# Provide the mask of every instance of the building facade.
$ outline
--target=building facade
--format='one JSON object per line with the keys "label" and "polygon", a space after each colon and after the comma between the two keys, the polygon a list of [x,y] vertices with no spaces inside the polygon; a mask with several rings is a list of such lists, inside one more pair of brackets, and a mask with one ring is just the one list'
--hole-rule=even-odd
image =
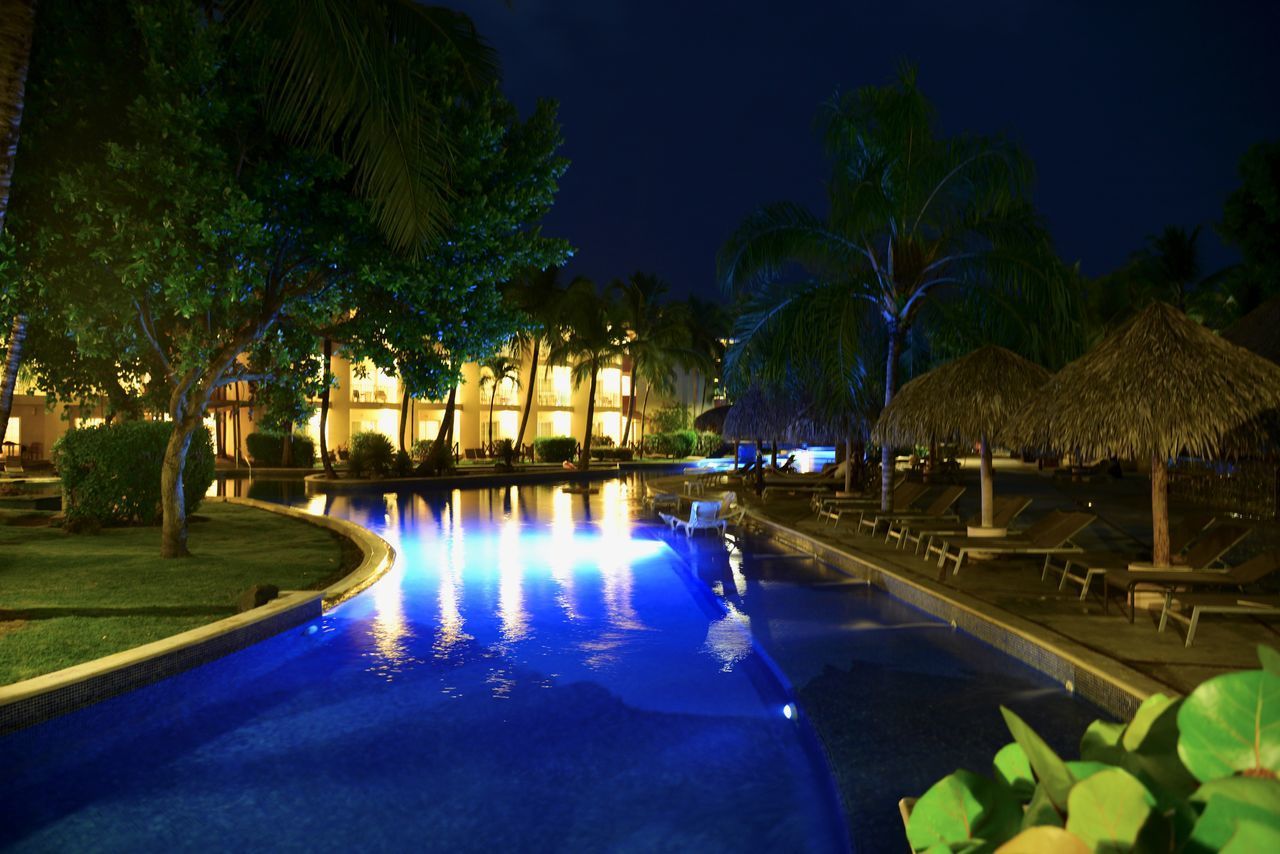
{"label": "building facade", "polygon": [[[400,381],[368,363],[360,366],[335,355],[331,366],[337,383],[331,390],[326,439],[331,452],[346,450],[355,432],[380,431],[398,447],[403,397]],[[485,369],[473,362],[464,365],[455,401],[453,436],[459,454],[486,447],[491,440],[516,439],[528,396],[529,366],[521,363],[519,384],[504,379],[495,389]],[[51,446],[66,430],[103,422],[101,406],[49,405],[43,394],[20,380],[4,448],[5,457],[17,455],[28,461],[47,460]],[[540,436],[572,436],[580,440],[585,434],[589,385],[574,386],[571,366],[539,363],[523,441],[528,445]],[[250,388],[244,383],[226,387],[211,405],[205,421],[214,436],[219,457],[246,459],[245,437],[255,430],[257,413]],[[625,359],[598,372],[593,435],[607,436],[620,445],[632,396],[628,363]],[[692,416],[706,408],[700,401],[710,395],[711,382],[703,375],[680,373],[673,395],[647,394],[645,385],[640,382],[629,443],[634,444],[643,428],[642,411],[650,415],[662,407],[677,404],[690,406]],[[405,421],[405,446],[410,449],[416,440],[437,438],[446,409],[446,400],[411,399]],[[308,422],[295,427],[318,441],[320,416],[318,409]]]}

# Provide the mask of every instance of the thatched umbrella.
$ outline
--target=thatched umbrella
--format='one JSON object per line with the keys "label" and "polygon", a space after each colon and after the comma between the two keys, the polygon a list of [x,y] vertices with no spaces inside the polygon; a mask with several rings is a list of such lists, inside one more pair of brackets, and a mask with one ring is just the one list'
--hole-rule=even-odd
{"label": "thatched umbrella", "polygon": [[986,529],[993,526],[993,481],[990,444],[999,437],[1001,428],[1050,378],[1049,371],[1000,346],[987,346],[939,367],[905,384],[884,409],[872,433],[873,440],[892,445],[940,440],[970,445],[980,443],[981,523]]}
{"label": "thatched umbrella", "polygon": [[1240,318],[1222,333],[1223,337],[1235,344],[1269,359],[1273,362],[1280,363],[1280,295],[1263,302],[1252,311]]}
{"label": "thatched umbrella", "polygon": [[737,463],[737,443],[742,441],[755,442],[757,459],[757,491],[763,489],[763,439],[776,440],[786,435],[794,412],[792,395],[783,388],[767,388],[755,383],[735,400],[725,418],[722,434],[724,438],[735,441],[735,468]]}
{"label": "thatched umbrella", "polygon": [[1003,440],[1031,447],[1051,448],[1093,458],[1114,455],[1152,460],[1153,563],[1169,564],[1167,488],[1167,460],[1185,452],[1197,457],[1214,458],[1244,450],[1266,439],[1259,415],[1280,406],[1280,366],[1226,341],[1168,304],[1154,302],[1078,361],[1071,363],[1050,380],[1030,404],[1013,417],[1001,433]]}
{"label": "thatched umbrella", "polygon": [[707,410],[696,416],[693,423],[694,429],[704,432],[712,432],[722,434],[726,416],[731,409],[731,405],[722,405]]}

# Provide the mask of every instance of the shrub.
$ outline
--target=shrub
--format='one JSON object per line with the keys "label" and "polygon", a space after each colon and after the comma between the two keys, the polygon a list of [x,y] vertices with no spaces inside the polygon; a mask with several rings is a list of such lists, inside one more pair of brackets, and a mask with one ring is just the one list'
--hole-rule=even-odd
{"label": "shrub", "polygon": [[[68,521],[90,518],[100,524],[157,524],[161,518],[161,466],[172,428],[169,422],[133,421],[71,430],[58,440],[53,449],[53,459],[61,477],[65,498],[64,507]],[[202,426],[194,430],[183,473],[186,514],[194,513],[215,478],[215,462],[212,439],[207,428]]]}
{"label": "shrub", "polygon": [[708,456],[716,452],[722,445],[724,441],[721,435],[713,432],[697,432],[694,447],[694,454],[702,456]]}
{"label": "shrub", "polygon": [[[255,465],[266,466],[283,466],[283,452],[284,434],[270,431],[259,430],[249,434],[245,438],[247,449]],[[292,436],[292,467],[310,468],[314,466],[317,459],[315,443],[309,435],[296,432]]]}
{"label": "shrub", "polygon": [[689,456],[693,451],[696,438],[694,431],[676,431],[676,432],[652,434],[645,437],[645,446],[646,452],[670,457],[675,459],[679,459]]}
{"label": "shrub", "polygon": [[426,461],[431,457],[434,441],[427,439],[419,439],[411,446],[410,455],[415,463],[420,464]]}
{"label": "shrub", "polygon": [[454,470],[455,462],[451,448],[447,443],[424,440],[415,445],[415,454],[423,441],[429,446],[425,449],[425,455],[415,470],[417,474],[430,476],[446,474]]}
{"label": "shrub", "polygon": [[657,433],[669,433],[686,429],[690,426],[691,418],[689,407],[680,405],[671,405],[657,410],[652,416],[652,422]]}
{"label": "shrub", "polygon": [[632,448],[613,448],[607,447],[598,449],[593,447],[591,451],[591,457],[593,460],[608,461],[631,461],[634,455]]}
{"label": "shrub", "polygon": [[1156,694],[1144,701],[1128,725],[1099,720],[1088,726],[1080,745],[1081,761],[1064,761],[1012,711],[1001,709],[1014,740],[994,755],[991,779],[961,769],[937,782],[914,805],[906,832],[913,850],[991,850],[1017,837],[1013,850],[1216,851],[1231,843],[1231,850],[1275,850],[1277,805],[1280,801],[1280,732],[1274,698],[1280,695],[1280,652],[1260,645],[1261,670],[1231,672],[1205,681],[1185,699]]}
{"label": "shrub", "polygon": [[508,470],[513,470],[516,457],[516,449],[513,440],[509,439],[500,439],[495,446],[495,456],[498,461],[498,465]]}
{"label": "shrub", "polygon": [[609,448],[614,447],[616,443],[611,436],[600,434],[592,436],[592,447]]}
{"label": "shrub", "polygon": [[554,437],[539,437],[534,440],[534,447],[535,459],[540,462],[560,463],[566,461],[572,461],[575,455],[578,443],[573,437],[558,436]]}
{"label": "shrub", "polygon": [[349,456],[349,468],[353,476],[360,477],[367,474],[378,475],[386,475],[393,465],[394,453],[391,441],[383,434],[373,431],[356,432],[351,438]]}

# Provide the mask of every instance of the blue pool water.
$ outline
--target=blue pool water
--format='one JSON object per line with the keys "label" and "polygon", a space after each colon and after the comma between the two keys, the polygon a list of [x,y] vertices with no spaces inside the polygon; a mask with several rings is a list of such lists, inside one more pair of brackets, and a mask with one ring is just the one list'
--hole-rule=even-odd
{"label": "blue pool water", "polygon": [[[1073,700],[1036,673],[882,594],[842,585],[824,568],[756,542],[730,551],[713,536],[687,540],[644,518],[636,501],[638,481],[611,480],[594,496],[571,495],[548,486],[327,499],[279,498],[360,522],[393,542],[400,558],[387,578],[317,621],[177,677],[0,739],[0,846],[17,850],[176,850],[235,849],[514,851],[840,851],[851,845],[839,798],[851,819],[853,844],[864,852],[903,844],[893,804],[961,764],[981,770],[1005,740],[996,706],[1002,702],[1074,739],[1097,711]],[[836,761],[835,782],[812,737],[810,717]],[[784,714],[797,697],[808,715]]]}

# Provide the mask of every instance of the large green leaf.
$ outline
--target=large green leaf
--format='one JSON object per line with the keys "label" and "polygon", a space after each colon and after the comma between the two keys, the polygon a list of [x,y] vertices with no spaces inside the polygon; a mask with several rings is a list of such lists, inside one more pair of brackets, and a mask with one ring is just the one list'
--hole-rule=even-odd
{"label": "large green leaf", "polygon": [[1015,742],[1011,742],[998,751],[993,761],[994,770],[996,779],[1009,787],[1017,798],[1022,801],[1030,800],[1036,787],[1032,769],[1021,746]]}
{"label": "large green leaf", "polygon": [[1263,670],[1274,675],[1280,676],[1280,652],[1270,646],[1263,644],[1258,644],[1258,651],[1259,659]]}
{"label": "large green leaf", "polygon": [[982,839],[998,843],[1012,837],[1019,829],[1021,806],[1006,787],[968,771],[959,770],[936,783],[914,804],[907,826],[907,836],[912,849],[918,851],[930,848],[940,843],[951,846],[967,840]]}
{"label": "large green leaf", "polygon": [[1168,727],[1174,726],[1181,698],[1174,698],[1158,693],[1147,698],[1135,713],[1134,717],[1125,730],[1121,743],[1128,752],[1142,750],[1149,737],[1156,737]]}
{"label": "large green leaf", "polygon": [[1016,742],[1022,747],[1031,766],[1044,790],[1059,812],[1066,813],[1068,794],[1075,781],[1066,765],[1032,728],[1008,708],[1001,706],[1001,712],[1008,727]]}
{"label": "large green leaf", "polygon": [[1062,828],[1049,826],[1038,826],[1025,830],[996,850],[996,854],[1088,854],[1090,849],[1080,838]]}
{"label": "large green leaf", "polygon": [[1280,850],[1280,829],[1272,822],[1261,823],[1244,817],[1239,823],[1235,832],[1230,839],[1221,849],[1221,854],[1255,854],[1259,852]]}
{"label": "large green leaf", "polygon": [[1090,761],[1068,761],[1064,763],[1074,779],[1077,783],[1084,780],[1101,771],[1116,767],[1106,763]]}
{"label": "large green leaf", "polygon": [[1070,792],[1066,829],[1079,837],[1094,850],[1103,847],[1126,850],[1132,847],[1152,813],[1154,798],[1137,778],[1120,768],[1110,768],[1094,774],[1074,787]]}
{"label": "large green leaf", "polygon": [[1265,671],[1244,671],[1214,677],[1198,686],[1179,711],[1177,721],[1180,732],[1177,751],[1187,769],[1202,782],[1231,776],[1238,772],[1274,776],[1280,769],[1280,677]]}
{"label": "large green leaf", "polygon": [[1122,723],[1097,720],[1089,725],[1081,739],[1080,752],[1081,760],[1105,762],[1118,765],[1123,751],[1121,740],[1127,726]]}
{"label": "large green leaf", "polygon": [[1039,826],[1051,826],[1062,827],[1064,823],[1063,815],[1057,810],[1045,791],[1043,785],[1037,785],[1030,801],[1026,808],[1021,825],[1024,829]]}
{"label": "large green leaf", "polygon": [[1204,804],[1204,809],[1194,827],[1190,840],[1192,850],[1217,850],[1224,847],[1235,834],[1241,821],[1250,821],[1280,829],[1280,781],[1242,777],[1231,777],[1205,783],[1192,796],[1193,801]]}

